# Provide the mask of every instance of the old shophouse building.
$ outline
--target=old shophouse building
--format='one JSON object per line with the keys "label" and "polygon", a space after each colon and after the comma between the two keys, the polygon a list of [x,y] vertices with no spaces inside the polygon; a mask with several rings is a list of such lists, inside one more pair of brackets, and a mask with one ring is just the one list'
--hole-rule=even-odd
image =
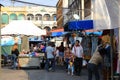
{"label": "old shophouse building", "polygon": [[[66,15],[67,19],[67,21],[75,20],[76,19],[72,16],[75,14],[77,14],[79,16],[79,20],[90,19],[92,19],[91,11],[92,5],[92,0],[68,0],[68,11]],[[64,23],[66,23],[65,21]]]}
{"label": "old shophouse building", "polygon": [[68,0],[59,0],[56,6],[57,8],[57,24],[58,28],[63,28],[63,24],[65,19],[64,15],[67,10],[68,12]]}

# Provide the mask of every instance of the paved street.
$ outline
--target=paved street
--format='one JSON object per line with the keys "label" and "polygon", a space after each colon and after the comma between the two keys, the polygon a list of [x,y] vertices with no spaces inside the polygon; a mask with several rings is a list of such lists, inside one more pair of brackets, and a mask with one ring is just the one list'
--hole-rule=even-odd
{"label": "paved street", "polygon": [[1,72],[0,80],[87,80],[87,70],[85,69],[82,70],[81,76],[71,76],[66,73],[68,72],[65,72],[65,70],[61,68],[58,69],[54,72],[47,72],[46,70],[34,69],[28,69],[14,70],[6,68],[3,68]]}
{"label": "paved street", "polygon": [[28,80],[28,76],[26,72],[23,70],[17,70],[7,69],[5,68],[1,70],[0,73],[0,80]]}

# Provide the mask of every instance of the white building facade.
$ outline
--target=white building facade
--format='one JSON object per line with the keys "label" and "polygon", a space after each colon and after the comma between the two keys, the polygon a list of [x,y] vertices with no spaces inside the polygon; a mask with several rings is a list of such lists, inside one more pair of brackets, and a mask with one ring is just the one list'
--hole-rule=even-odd
{"label": "white building facade", "polygon": [[52,29],[52,28],[57,26],[56,17],[56,8],[52,7],[37,6],[35,6],[31,7],[33,6],[28,7],[30,6],[27,6],[23,7],[3,7],[1,8],[2,22],[2,27],[6,26],[6,25],[13,20],[27,20],[34,21],[32,22],[40,28],[43,29],[47,27],[47,28]]}

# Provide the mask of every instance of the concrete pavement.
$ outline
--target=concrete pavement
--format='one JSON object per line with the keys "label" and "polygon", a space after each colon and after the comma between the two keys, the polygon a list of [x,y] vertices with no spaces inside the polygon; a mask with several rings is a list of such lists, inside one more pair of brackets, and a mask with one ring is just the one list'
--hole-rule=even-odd
{"label": "concrete pavement", "polygon": [[14,70],[6,68],[3,68],[0,72],[1,72],[0,79],[1,80],[87,80],[87,70],[85,69],[82,70],[81,76],[74,76],[68,75],[66,71],[65,70],[61,68],[60,70],[60,68],[58,69],[54,72],[47,72],[46,70],[34,69],[28,69]]}
{"label": "concrete pavement", "polygon": [[4,68],[0,70],[0,80],[28,80],[28,74],[23,70],[15,70]]}

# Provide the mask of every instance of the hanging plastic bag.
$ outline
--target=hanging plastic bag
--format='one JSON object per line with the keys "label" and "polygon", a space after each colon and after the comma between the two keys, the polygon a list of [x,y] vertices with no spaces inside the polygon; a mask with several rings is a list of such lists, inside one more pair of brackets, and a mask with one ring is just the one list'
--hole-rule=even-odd
{"label": "hanging plastic bag", "polygon": [[87,61],[85,60],[84,59],[82,65],[83,67],[87,65]]}

